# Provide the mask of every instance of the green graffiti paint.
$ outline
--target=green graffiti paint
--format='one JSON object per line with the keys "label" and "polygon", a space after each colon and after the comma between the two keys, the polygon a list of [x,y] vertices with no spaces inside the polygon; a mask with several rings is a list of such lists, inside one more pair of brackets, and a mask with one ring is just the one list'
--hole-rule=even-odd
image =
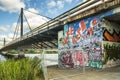
{"label": "green graffiti paint", "polygon": [[90,60],[89,62],[89,66],[95,68],[102,68],[102,61],[94,61]]}

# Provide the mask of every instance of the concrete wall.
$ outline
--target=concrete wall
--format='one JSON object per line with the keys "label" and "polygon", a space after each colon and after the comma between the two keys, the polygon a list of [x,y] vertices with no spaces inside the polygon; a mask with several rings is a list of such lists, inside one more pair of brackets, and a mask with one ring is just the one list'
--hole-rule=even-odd
{"label": "concrete wall", "polygon": [[102,24],[103,30],[103,38],[102,45],[103,43],[102,48],[103,48],[103,52],[102,56],[103,54],[103,58],[102,61],[103,59],[103,64],[104,64],[103,68],[108,67],[117,66],[115,65],[120,65],[120,25],[114,22],[111,22],[107,20],[103,20]]}
{"label": "concrete wall", "polygon": [[[59,45],[59,50],[61,51],[59,55],[59,65],[62,67],[71,67],[73,68],[83,66],[83,60],[85,64],[85,66],[87,66],[101,68],[102,68],[102,60],[101,62],[102,57],[101,53],[102,49],[101,51],[102,37],[102,29],[100,20],[99,16],[92,16],[92,17],[77,21],[74,22],[69,24],[64,25],[64,32],[59,32],[58,39],[59,37],[58,41]],[[63,37],[60,36],[64,33]],[[76,50],[77,49],[79,50]]]}

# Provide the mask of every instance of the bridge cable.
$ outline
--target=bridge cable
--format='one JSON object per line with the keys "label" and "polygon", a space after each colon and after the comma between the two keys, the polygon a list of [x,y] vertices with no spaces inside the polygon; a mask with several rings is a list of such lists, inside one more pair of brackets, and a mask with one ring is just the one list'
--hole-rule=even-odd
{"label": "bridge cable", "polygon": [[26,11],[34,14],[39,15],[51,20],[53,18],[47,17],[49,16],[45,16],[41,14],[39,14],[28,10],[24,10]]}
{"label": "bridge cable", "polygon": [[30,30],[31,32],[32,30],[28,21],[23,11],[23,16],[24,16],[27,23]]}
{"label": "bridge cable", "polygon": [[18,37],[18,33],[20,28],[20,25],[18,25],[16,35],[16,39]]}
{"label": "bridge cable", "polygon": [[13,37],[14,40],[16,34],[18,33],[16,32],[17,30],[20,19],[20,16],[19,14],[18,20],[16,25],[15,30]]}

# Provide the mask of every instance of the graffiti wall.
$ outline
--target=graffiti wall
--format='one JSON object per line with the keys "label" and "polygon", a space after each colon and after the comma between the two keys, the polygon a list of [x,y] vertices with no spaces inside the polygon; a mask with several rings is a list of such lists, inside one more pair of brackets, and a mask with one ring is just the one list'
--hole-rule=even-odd
{"label": "graffiti wall", "polygon": [[[62,50],[59,55],[59,64],[62,66],[67,67],[65,66],[70,67],[79,67],[83,66],[83,64],[86,66],[101,68],[102,67],[101,56],[101,51],[102,35],[102,30],[101,23],[99,19],[99,16],[93,16],[95,17],[91,17],[86,19],[81,20],[68,24],[64,25],[64,33],[63,40],[62,44],[63,48],[59,48],[59,50]],[[70,52],[66,51],[66,49],[70,49]],[[74,49],[80,49],[80,52],[79,50],[77,51]],[[81,51],[82,49],[82,53]],[[69,58],[68,56],[69,54]]]}
{"label": "graffiti wall", "polygon": [[116,24],[115,22],[111,22],[109,21],[104,19],[102,22],[103,30],[103,41],[117,42],[120,42],[120,25]]}
{"label": "graffiti wall", "polygon": [[102,41],[103,45],[102,48],[103,46],[103,58],[102,61],[103,59],[103,64],[107,67],[111,67],[119,64],[120,66],[120,25],[114,22],[110,22],[110,21],[104,19],[102,22],[103,28],[103,43]]}
{"label": "graffiti wall", "polygon": [[[107,61],[108,55],[110,59],[111,58],[115,58],[115,60],[120,53],[120,51],[116,52],[115,49],[118,49],[120,47],[115,47],[115,43],[117,45],[120,41],[120,26],[118,24],[109,22],[109,21],[102,19],[105,17],[110,16],[119,12],[120,12],[120,7],[117,8],[113,9],[104,13],[99,14],[95,16],[90,16],[89,18],[85,18],[81,20],[78,20],[74,22],[69,23],[64,25],[63,36],[61,41],[62,41],[59,46],[60,53],[59,54],[59,65],[65,67],[80,67],[84,65],[84,63],[86,67],[87,66],[98,68],[102,68],[104,63]],[[109,46],[105,43],[106,41],[112,44],[113,42],[114,44],[113,46],[109,45]],[[113,55],[113,52],[114,54],[118,53],[117,54],[116,57],[112,57]],[[106,45],[105,47],[106,44],[110,49],[106,49]],[[81,49],[78,51],[74,50],[76,49]],[[107,58],[106,57],[106,53],[107,55],[108,53]],[[114,50],[110,48],[114,48]],[[105,57],[104,55],[105,52]],[[109,50],[111,49],[111,51]],[[82,53],[81,51],[82,49]],[[104,56],[105,58],[103,58]],[[70,51],[67,51],[68,50]]]}

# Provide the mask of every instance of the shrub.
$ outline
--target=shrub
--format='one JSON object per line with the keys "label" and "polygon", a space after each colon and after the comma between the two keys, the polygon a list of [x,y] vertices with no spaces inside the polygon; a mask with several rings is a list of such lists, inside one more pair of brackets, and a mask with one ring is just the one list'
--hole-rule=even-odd
{"label": "shrub", "polygon": [[0,65],[0,80],[44,80],[42,69],[41,65],[40,61],[41,62],[40,60],[36,58],[32,59],[30,59],[24,58],[26,59],[22,59],[15,61],[16,60],[11,60],[11,59],[4,62],[1,62]]}

